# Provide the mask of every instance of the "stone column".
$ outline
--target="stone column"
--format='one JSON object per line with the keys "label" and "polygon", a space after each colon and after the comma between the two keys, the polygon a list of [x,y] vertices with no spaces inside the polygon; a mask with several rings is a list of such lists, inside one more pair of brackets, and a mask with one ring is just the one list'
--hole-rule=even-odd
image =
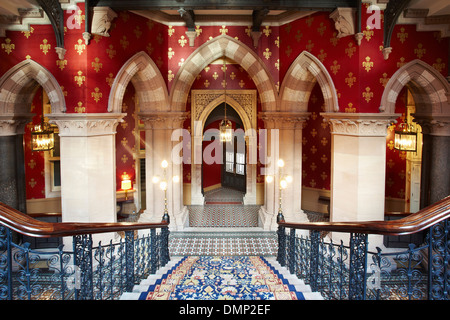
{"label": "stone column", "polygon": [[[152,181],[155,176],[160,180],[164,178],[164,170],[161,166],[162,161],[166,160],[169,165],[165,171],[166,178],[168,185],[166,194],[167,196],[167,203],[170,219],[170,230],[182,229],[186,222],[187,216],[187,211],[183,204],[182,163],[178,163],[180,159],[172,159],[172,151],[174,147],[180,141],[171,141],[172,133],[177,129],[181,129],[186,116],[185,112],[162,112],[158,113],[143,113],[139,114],[140,119],[144,122],[146,133],[146,196],[147,202],[145,211],[139,221],[152,222],[160,222],[164,213],[164,191],[160,189],[159,184]],[[173,176],[178,176],[179,180],[177,183],[173,181]]]}
{"label": "stone column", "polygon": [[[310,113],[271,112],[267,112],[260,116],[265,122],[265,126],[270,132],[270,139],[268,142],[268,149],[270,149],[271,167],[269,174],[272,174],[274,178],[272,183],[265,183],[265,204],[261,213],[265,215],[267,222],[269,216],[270,223],[266,222],[264,227],[271,230],[276,230],[277,227],[276,218],[279,206],[279,185],[280,179],[284,176],[290,176],[292,180],[286,189],[282,191],[282,209],[285,220],[291,222],[296,222],[307,221],[306,217],[301,208],[302,176],[302,131],[303,125]],[[283,159],[285,164],[283,168],[279,169],[277,165],[278,159]]]}
{"label": "stone column", "polygon": [[33,114],[26,114],[22,115],[0,115],[0,186],[0,201],[26,214],[26,192],[24,155],[23,140],[24,128],[32,119]]}
{"label": "stone column", "polygon": [[58,126],[60,139],[61,181],[62,222],[117,222],[116,207],[116,142],[115,137],[117,125],[126,114],[94,113],[85,114],[55,114],[47,115],[51,122]]}
{"label": "stone column", "polygon": [[425,116],[414,113],[415,121],[421,125],[423,136],[423,154],[421,186],[421,208],[428,206],[442,199],[450,194],[450,116]]}
{"label": "stone column", "polygon": [[[332,136],[331,165],[331,191],[330,222],[384,220],[385,196],[386,141],[387,128],[399,115],[372,113],[320,113],[329,122]],[[338,233],[333,233],[333,239],[343,239]],[[382,239],[378,238],[373,243],[382,246]]]}

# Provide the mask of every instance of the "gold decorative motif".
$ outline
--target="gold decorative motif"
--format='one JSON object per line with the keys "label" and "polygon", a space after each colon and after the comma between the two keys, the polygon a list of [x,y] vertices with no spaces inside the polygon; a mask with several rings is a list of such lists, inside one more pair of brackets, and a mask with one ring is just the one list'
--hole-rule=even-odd
{"label": "gold decorative motif", "polygon": [[277,59],[276,63],[275,61],[275,66],[278,71],[280,70],[280,59]]}
{"label": "gold decorative motif", "polygon": [[208,88],[210,84],[209,80],[206,79],[204,83],[204,85],[207,89]]}
{"label": "gold decorative motif", "polygon": [[120,43],[123,49],[126,50],[127,46],[128,48],[129,42],[130,41],[128,41],[126,36],[123,36],[121,40],[120,39]]}
{"label": "gold decorative motif", "polygon": [[91,65],[97,73],[99,72],[103,65],[100,61],[101,60],[97,57],[93,60],[95,61],[91,63]]}
{"label": "gold decorative motif", "polygon": [[356,51],[356,47],[353,46],[353,42],[349,42],[348,44],[348,48],[345,49],[345,52],[349,58],[351,58],[355,52]]}
{"label": "gold decorative motif", "polygon": [[390,79],[390,78],[387,77],[387,73],[383,73],[382,78],[379,79],[379,82],[383,85],[381,86],[386,87],[386,85]]}
{"label": "gold decorative motif", "polygon": [[317,152],[317,149],[315,145],[313,145],[310,149],[311,153],[314,154]]}
{"label": "gold decorative motif", "polygon": [[199,25],[196,25],[195,31],[197,35],[198,38],[202,33],[202,30]]}
{"label": "gold decorative motif", "polygon": [[345,112],[350,113],[354,113],[356,112],[356,108],[354,106],[353,108],[353,103],[349,102],[351,103],[348,103],[348,107],[345,108]]}
{"label": "gold decorative motif", "polygon": [[327,57],[327,53],[323,51],[325,50],[321,49],[319,54],[318,56],[319,60],[323,63],[326,57]]}
{"label": "gold decorative motif", "polygon": [[31,26],[29,31],[22,31],[23,35],[28,39],[34,31],[34,28],[32,27]]}
{"label": "gold decorative motif", "polygon": [[280,39],[278,35],[276,39],[274,42],[277,48],[281,47],[280,46]]}
{"label": "gold decorative motif", "polygon": [[328,139],[324,137],[321,139],[321,143],[324,147],[325,146],[328,144]]}
{"label": "gold decorative motif", "polygon": [[152,20],[147,20],[147,21],[146,23],[149,30],[152,30],[154,26],[154,21]]}
{"label": "gold decorative motif", "polygon": [[106,79],[107,84],[108,84],[111,88],[114,80],[114,78],[113,73],[109,73],[108,77]]}
{"label": "gold decorative motif", "polygon": [[113,59],[116,54],[116,50],[114,48],[112,44],[110,44],[108,49],[106,49],[106,53],[107,53],[110,59]]}
{"label": "gold decorative motif", "polygon": [[266,37],[270,37],[269,36],[272,32],[272,28],[271,30],[269,26],[265,26],[265,27],[262,32],[264,33]]}
{"label": "gold decorative motif", "polygon": [[408,38],[408,33],[405,32],[405,28],[403,27],[401,27],[400,30],[401,31],[397,33],[397,37],[402,44],[406,41],[406,38]]}
{"label": "gold decorative motif", "polygon": [[349,76],[345,78],[345,83],[351,88],[356,81],[356,77],[355,76],[354,77],[352,72],[349,72],[348,75]]}
{"label": "gold decorative motif", "polygon": [[91,91],[91,97],[93,97],[95,102],[98,103],[98,102],[102,97],[102,93],[101,93],[99,88],[97,86],[92,93]]}
{"label": "gold decorative motif", "polygon": [[445,63],[444,62],[443,63],[441,58],[437,58],[435,63],[432,65],[437,71],[442,72],[442,71],[445,67]]}
{"label": "gold decorative motif", "polygon": [[315,163],[316,162],[312,162],[310,166],[311,170],[314,171],[316,170],[317,166]]}
{"label": "gold decorative motif", "polygon": [[183,47],[186,45],[187,41],[187,39],[182,35],[180,39],[179,38],[178,42],[182,48]]}
{"label": "gold decorative motif", "polygon": [[307,18],[306,21],[305,21],[309,28],[310,27],[311,27],[313,20],[314,22],[314,17],[311,16]]}
{"label": "gold decorative motif", "polygon": [[63,60],[56,60],[56,65],[59,67],[61,71],[67,66],[67,60],[65,59]]}
{"label": "gold decorative motif", "polygon": [[236,74],[233,72],[231,72],[230,77],[233,81],[236,77]]}
{"label": "gold decorative motif", "polygon": [[317,30],[321,37],[322,36],[323,36],[325,31],[327,27],[325,26],[323,22],[321,22],[319,28]]}
{"label": "gold decorative motif", "polygon": [[314,128],[310,131],[310,135],[314,138],[317,134],[317,132],[315,128]]}
{"label": "gold decorative motif", "polygon": [[175,33],[175,29],[172,29],[174,28],[170,25],[169,24],[168,33],[169,37],[170,37]]}
{"label": "gold decorative motif", "polygon": [[168,56],[169,60],[172,59],[175,53],[172,48],[169,48],[168,51]]}
{"label": "gold decorative motif", "polygon": [[366,30],[363,31],[363,34],[365,38],[368,42],[370,41],[374,34],[374,33],[373,29],[372,31],[369,25],[368,27],[367,25]]}
{"label": "gold decorative motif", "polygon": [[126,137],[125,137],[121,140],[121,144],[125,147],[128,145],[128,141]]}
{"label": "gold decorative motif", "polygon": [[286,54],[289,58],[292,52],[292,47],[291,49],[290,45],[288,45],[286,50],[285,51]]}
{"label": "gold decorative motif", "polygon": [[222,25],[222,29],[221,27],[219,30],[221,34],[222,35],[226,35],[228,32],[228,30],[225,25]]}
{"label": "gold decorative motif", "polygon": [[36,161],[33,159],[31,159],[28,164],[28,166],[32,169],[34,169],[36,165]]}
{"label": "gold decorative motif", "polygon": [[86,109],[83,105],[83,104],[80,100],[77,104],[77,105],[74,109],[76,113],[84,113]]}
{"label": "gold decorative motif", "polygon": [[390,140],[388,144],[387,145],[390,150],[393,150],[394,148],[394,144],[393,140]]}
{"label": "gold decorative motif", "polygon": [[76,76],[74,76],[74,79],[78,86],[79,84],[80,88],[81,86],[86,79],[85,75],[84,77],[82,70],[78,71]]}
{"label": "gold decorative motif", "polygon": [[322,163],[326,163],[328,160],[328,158],[324,153],[321,158]]}
{"label": "gold decorative motif", "polygon": [[47,39],[43,39],[43,43],[41,45],[40,43],[40,48],[45,55],[46,55],[51,47],[51,45],[49,44]]}
{"label": "gold decorative motif", "polygon": [[138,40],[142,35],[143,32],[141,31],[139,26],[136,26],[136,27],[133,32],[134,32],[135,35]]}
{"label": "gold decorative motif", "polygon": [[211,76],[215,79],[213,80],[217,80],[218,76],[217,72],[213,72],[215,73]]}
{"label": "gold decorative motif", "polygon": [[311,52],[314,47],[314,42],[313,44],[312,40],[308,40],[308,44],[306,46],[307,51]]}
{"label": "gold decorative motif", "polygon": [[175,75],[173,74],[172,70],[168,70],[168,81],[170,82],[174,79]]}
{"label": "gold decorative motif", "polygon": [[397,62],[397,68],[401,68],[405,63],[405,58],[403,57],[401,57],[399,62]]}
{"label": "gold decorative motif", "polygon": [[31,178],[28,184],[29,184],[31,188],[34,188],[35,187],[37,183],[34,179],[35,178]]}
{"label": "gold decorative motif", "polygon": [[125,164],[128,160],[129,159],[125,153],[121,158],[121,161]]}
{"label": "gold decorative motif", "polygon": [[370,62],[371,58],[368,56],[364,59],[366,60],[362,62],[362,66],[364,67],[367,72],[368,72],[373,68],[374,64],[371,60]]}
{"label": "gold decorative motif", "polygon": [[365,99],[367,103],[368,102],[369,103],[371,99],[372,99],[374,94],[371,91],[370,87],[366,87],[365,92],[362,93],[362,95]]}
{"label": "gold decorative motif", "polygon": [[340,65],[339,65],[337,60],[334,60],[333,63],[332,67],[331,65],[330,68],[332,71],[334,75],[336,75],[340,69]]}
{"label": "gold decorative motif", "polygon": [[240,88],[243,88],[245,85],[244,81],[241,79],[239,83]]}
{"label": "gold decorative motif", "polygon": [[328,176],[325,172],[322,172],[321,176],[322,180],[326,180]]}
{"label": "gold decorative motif", "polygon": [[424,49],[422,43],[419,43],[417,48],[415,49],[414,50],[414,54],[416,54],[417,58],[420,59],[421,59],[426,52],[426,51],[425,47]]}
{"label": "gold decorative motif", "polygon": [[78,43],[74,45],[74,47],[76,51],[80,56],[86,48],[86,46],[83,41],[82,39],[78,39],[77,42]]}
{"label": "gold decorative motif", "polygon": [[268,60],[270,58],[272,54],[272,51],[271,53],[269,48],[267,48],[266,47],[265,52],[263,52],[264,57]]}
{"label": "gold decorative motif", "polygon": [[333,32],[333,36],[330,39],[330,43],[335,47],[337,44],[339,40],[339,38],[337,36],[337,32]]}
{"label": "gold decorative motif", "polygon": [[313,188],[315,188],[316,184],[317,184],[313,178],[310,182],[310,186]]}

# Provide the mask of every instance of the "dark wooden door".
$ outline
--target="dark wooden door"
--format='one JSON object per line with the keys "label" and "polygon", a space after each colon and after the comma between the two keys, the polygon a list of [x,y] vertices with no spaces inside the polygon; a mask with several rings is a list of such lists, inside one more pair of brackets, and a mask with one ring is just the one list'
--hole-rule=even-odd
{"label": "dark wooden door", "polygon": [[223,154],[222,175],[222,179],[221,183],[223,187],[229,188],[240,191],[246,193],[246,153],[245,140],[243,135],[236,135],[234,138],[234,142],[223,143]]}

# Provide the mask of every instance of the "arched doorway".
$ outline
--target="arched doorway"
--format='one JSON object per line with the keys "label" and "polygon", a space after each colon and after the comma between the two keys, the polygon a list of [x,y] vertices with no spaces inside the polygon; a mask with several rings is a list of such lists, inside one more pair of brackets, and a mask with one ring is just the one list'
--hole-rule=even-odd
{"label": "arched doorway", "polygon": [[394,73],[385,87],[381,100],[380,113],[393,113],[395,109],[395,104],[398,96],[405,86],[410,92],[415,103],[414,121],[421,125],[423,136],[421,179],[421,191],[420,208],[425,207],[437,201],[450,194],[450,182],[448,178],[450,174],[450,166],[448,160],[450,156],[450,105],[448,99],[450,92],[450,85],[441,73],[423,61],[416,59],[406,64]]}

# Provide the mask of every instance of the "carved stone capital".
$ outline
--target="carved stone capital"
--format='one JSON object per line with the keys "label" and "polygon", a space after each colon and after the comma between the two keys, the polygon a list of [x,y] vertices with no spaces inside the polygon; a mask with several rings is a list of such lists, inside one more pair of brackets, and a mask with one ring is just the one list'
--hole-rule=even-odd
{"label": "carved stone capital", "polygon": [[188,112],[159,112],[157,113],[138,113],[139,119],[144,122],[144,128],[147,130],[164,130],[162,129],[171,130],[183,128],[183,123],[188,117]]}
{"label": "carved stone capital", "polygon": [[66,136],[71,137],[82,137],[106,135],[112,135],[116,133],[116,129],[118,124],[123,121],[122,119],[127,115],[123,113],[118,114],[110,113],[86,113],[84,114],[53,114],[45,115],[49,118],[49,122],[58,126],[59,130],[59,135],[62,137]]}
{"label": "carved stone capital", "polygon": [[414,122],[418,123],[422,128],[422,133],[437,136],[450,136],[450,115],[436,116],[425,116],[418,114],[413,114],[414,118]]}
{"label": "carved stone capital", "polygon": [[22,114],[16,115],[0,115],[0,136],[8,136],[20,134],[24,133],[25,126],[32,120],[34,114]]}
{"label": "carved stone capital", "polygon": [[329,122],[330,126],[330,130],[332,134],[359,136],[386,136],[388,126],[395,122],[400,115],[400,114],[367,113],[366,113],[321,113],[325,121]]}
{"label": "carved stone capital", "polygon": [[263,112],[259,114],[259,118],[264,121],[266,129],[302,129],[305,122],[308,118],[310,114],[309,112]]}

